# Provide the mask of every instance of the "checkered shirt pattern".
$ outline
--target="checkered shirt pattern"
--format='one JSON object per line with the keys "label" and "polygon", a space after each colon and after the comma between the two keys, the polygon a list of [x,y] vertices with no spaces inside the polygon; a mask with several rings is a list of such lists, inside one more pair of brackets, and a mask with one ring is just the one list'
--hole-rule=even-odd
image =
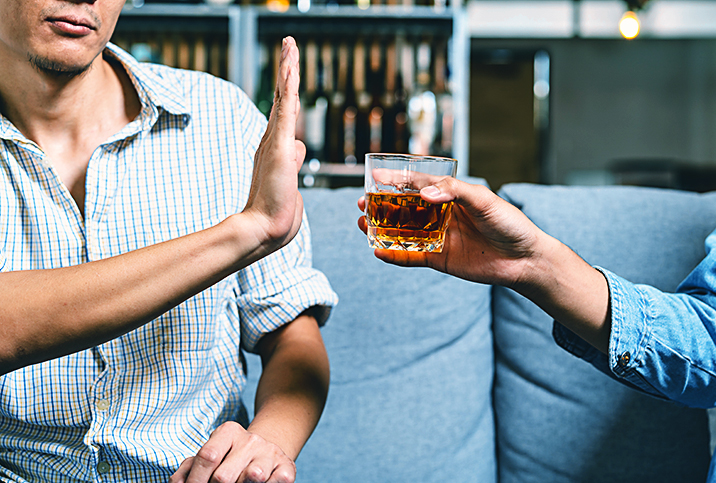
{"label": "checkered shirt pattern", "polygon": [[[61,358],[23,368],[0,377],[0,482],[165,482],[185,457],[194,455],[216,427],[228,419],[245,422],[246,414],[240,398],[246,379],[241,350],[252,351],[261,336],[290,321],[309,306],[331,307],[338,300],[323,274],[311,268],[310,232],[305,219],[299,234],[287,247],[227,278],[142,327],[105,344]],[[0,116],[0,271],[43,269],[73,265],[117,255],[206,228],[241,210],[248,197],[254,156],[267,121],[238,87],[206,74],[141,63],[111,44],[103,55],[124,65],[142,102],[141,115],[96,149],[88,163],[84,219],[40,147],[23,136],[6,118]]]}

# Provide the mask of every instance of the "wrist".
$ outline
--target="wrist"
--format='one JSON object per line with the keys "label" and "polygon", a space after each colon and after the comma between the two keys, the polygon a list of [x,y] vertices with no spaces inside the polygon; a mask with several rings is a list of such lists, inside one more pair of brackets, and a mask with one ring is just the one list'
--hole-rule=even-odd
{"label": "wrist", "polygon": [[263,418],[258,414],[247,428],[247,432],[260,437],[265,441],[274,445],[280,449],[286,457],[295,462],[302,448],[306,441],[297,441],[289,434],[287,434],[285,429],[277,429],[270,419]]}
{"label": "wrist", "polygon": [[523,266],[519,278],[509,287],[522,295],[532,300],[554,290],[560,270],[560,266],[568,254],[562,250],[570,250],[558,240],[542,232],[537,232],[528,254],[522,260]]}
{"label": "wrist", "polygon": [[273,252],[281,245],[278,242],[270,237],[258,217],[250,212],[244,211],[244,212],[233,214],[217,225],[223,232],[227,245],[234,251],[235,263],[238,269],[245,267]]}
{"label": "wrist", "polygon": [[554,238],[545,235],[544,244],[539,250],[527,281],[516,290],[532,301],[553,318],[564,325],[598,349],[605,352],[608,347],[611,326],[608,283],[602,273],[593,267],[568,247]]}

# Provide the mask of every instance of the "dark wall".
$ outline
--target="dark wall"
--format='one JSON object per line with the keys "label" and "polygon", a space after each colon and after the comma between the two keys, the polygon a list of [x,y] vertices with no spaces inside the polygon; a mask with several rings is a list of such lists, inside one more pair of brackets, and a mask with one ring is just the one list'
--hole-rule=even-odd
{"label": "dark wall", "polygon": [[638,39],[634,41],[588,39],[530,40],[486,40],[472,39],[472,51],[495,49],[512,49],[523,52],[544,49],[550,54],[550,124],[540,159],[542,181],[550,183],[597,183],[610,181],[610,166],[617,159],[671,159],[703,165],[716,165],[716,44],[715,40],[672,40]]}

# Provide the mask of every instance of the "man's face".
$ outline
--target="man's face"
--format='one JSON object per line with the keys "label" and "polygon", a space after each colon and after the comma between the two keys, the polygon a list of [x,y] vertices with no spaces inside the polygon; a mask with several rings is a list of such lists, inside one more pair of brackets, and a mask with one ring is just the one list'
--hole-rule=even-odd
{"label": "man's face", "polygon": [[13,58],[30,62],[37,69],[50,73],[73,75],[83,72],[101,52],[111,36],[125,0],[0,0],[0,58]]}

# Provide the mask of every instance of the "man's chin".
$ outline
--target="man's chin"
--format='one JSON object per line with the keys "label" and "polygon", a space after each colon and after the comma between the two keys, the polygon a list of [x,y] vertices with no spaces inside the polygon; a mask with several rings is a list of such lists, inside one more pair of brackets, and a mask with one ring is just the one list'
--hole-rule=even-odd
{"label": "man's chin", "polygon": [[29,55],[28,59],[31,65],[37,70],[44,74],[56,77],[74,78],[85,73],[91,67],[92,63],[84,65],[75,65],[59,62],[43,57],[35,55]]}

